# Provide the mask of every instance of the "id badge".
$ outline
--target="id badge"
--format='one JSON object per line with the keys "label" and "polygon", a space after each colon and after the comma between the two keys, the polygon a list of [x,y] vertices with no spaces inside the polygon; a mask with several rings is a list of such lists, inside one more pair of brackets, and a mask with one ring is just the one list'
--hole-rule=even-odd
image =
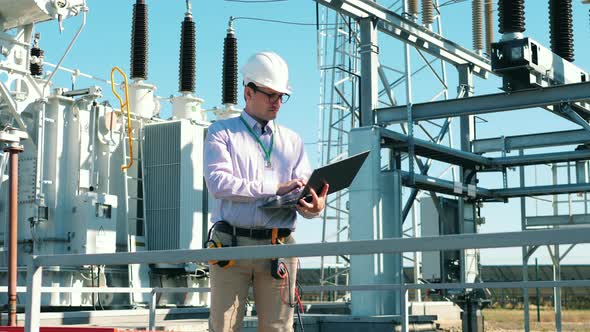
{"label": "id badge", "polygon": [[268,181],[268,180],[275,179],[276,175],[275,176],[275,172],[273,168],[269,168],[265,167],[264,170],[264,175],[263,173],[264,179]]}

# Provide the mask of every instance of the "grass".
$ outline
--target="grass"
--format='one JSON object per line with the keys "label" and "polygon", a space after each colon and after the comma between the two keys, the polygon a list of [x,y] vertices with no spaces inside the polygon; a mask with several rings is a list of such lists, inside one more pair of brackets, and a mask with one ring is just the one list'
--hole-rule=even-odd
{"label": "grass", "polygon": [[[501,331],[522,331],[524,328],[524,310],[508,309],[484,309],[483,314],[485,319],[486,331],[500,332]],[[590,310],[562,310],[562,331],[590,332]],[[555,331],[555,314],[553,310],[544,308],[540,310],[540,322],[537,322],[537,312],[535,307],[530,308],[530,327],[531,331]]]}

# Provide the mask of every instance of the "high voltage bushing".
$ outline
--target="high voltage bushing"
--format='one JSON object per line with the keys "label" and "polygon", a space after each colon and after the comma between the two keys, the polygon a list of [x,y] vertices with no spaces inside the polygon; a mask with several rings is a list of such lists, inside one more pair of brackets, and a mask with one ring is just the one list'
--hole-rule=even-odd
{"label": "high voltage bushing", "polygon": [[181,33],[180,58],[179,65],[179,91],[188,93],[195,91],[196,54],[196,39],[195,24],[192,19],[192,15],[187,14],[182,22]]}
{"label": "high voltage bushing", "polygon": [[44,50],[41,49],[37,47],[32,47],[30,51],[30,55],[33,57],[37,57],[37,61],[33,62],[31,62],[29,68],[32,76],[36,76],[38,77],[43,75],[43,69],[42,60],[44,56]]}
{"label": "high voltage bushing", "polygon": [[484,8],[485,16],[485,22],[486,48],[486,52],[489,56],[491,53],[491,45],[494,41],[493,17],[493,4],[492,0],[485,0]]}
{"label": "high voltage bushing", "polygon": [[418,0],[409,0],[408,3],[409,4],[408,8],[409,12],[412,16],[417,17],[418,13]]}
{"label": "high voltage bushing", "polygon": [[503,34],[506,33],[525,32],[525,21],[524,0],[498,0],[498,10],[499,28],[499,32]]}
{"label": "high voltage bushing", "polygon": [[422,17],[423,25],[431,25],[434,21],[434,8],[432,0],[422,0]]}
{"label": "high voltage bushing", "polygon": [[483,11],[482,0],[472,0],[472,24],[473,46],[474,50],[478,50],[479,51],[483,49]]}
{"label": "high voltage bushing", "polygon": [[147,56],[148,48],[148,21],[147,6],[144,2],[144,0],[137,0],[133,7],[132,37],[131,62],[131,79],[140,79],[147,80],[147,64],[148,60]]}
{"label": "high voltage bushing", "polygon": [[237,52],[237,40],[235,37],[231,23],[224,41],[222,77],[222,104],[237,104]]}
{"label": "high voltage bushing", "polygon": [[551,48],[553,52],[568,61],[573,62],[574,58],[573,24],[572,23],[572,0],[549,0],[549,12],[550,34],[550,38]]}

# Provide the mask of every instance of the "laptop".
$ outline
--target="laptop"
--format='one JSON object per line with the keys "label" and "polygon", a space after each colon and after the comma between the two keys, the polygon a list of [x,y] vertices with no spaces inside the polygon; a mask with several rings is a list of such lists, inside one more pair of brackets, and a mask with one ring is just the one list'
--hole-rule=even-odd
{"label": "laptop", "polygon": [[288,208],[292,208],[296,207],[300,199],[304,199],[310,203],[313,199],[310,193],[310,189],[313,188],[319,196],[325,183],[329,184],[328,194],[336,192],[349,187],[369,154],[369,150],[349,157],[340,161],[324,166],[313,171],[305,187],[301,189],[293,191],[287,194],[269,199],[270,200],[259,207],[266,209]]}

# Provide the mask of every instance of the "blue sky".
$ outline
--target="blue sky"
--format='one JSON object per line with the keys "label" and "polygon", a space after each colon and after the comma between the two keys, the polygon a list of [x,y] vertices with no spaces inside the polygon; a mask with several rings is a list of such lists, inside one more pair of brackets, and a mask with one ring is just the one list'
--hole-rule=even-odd
{"label": "blue sky", "polygon": [[[282,55],[290,65],[293,96],[281,110],[279,121],[300,133],[308,147],[308,153],[314,167],[317,159],[316,148],[313,144],[317,139],[319,90],[319,71],[317,65],[316,26],[299,26],[240,19],[234,24],[238,41],[238,61],[241,66],[251,54],[261,50],[272,50]],[[205,100],[204,109],[221,105],[221,75],[223,40],[225,36],[229,17],[250,17],[298,22],[315,23],[315,2],[308,0],[291,0],[272,3],[244,3],[216,0],[192,0],[193,12],[197,33],[197,72],[196,95]],[[63,65],[106,79],[114,65],[129,72],[131,17],[133,1],[109,0],[87,0],[89,11],[86,27]],[[157,85],[157,95],[164,97],[178,94],[178,58],[180,38],[180,23],[184,17],[185,1],[148,0],[149,20],[149,53],[148,82]],[[571,124],[541,110],[508,112],[482,116],[489,122],[478,124],[478,138],[577,128]],[[471,0],[443,7],[443,33],[448,38],[471,49]],[[64,21],[65,30],[60,36],[56,21],[40,24],[36,29],[41,32],[40,47],[45,50],[46,61],[56,64],[82,20],[78,17]],[[496,203],[486,206],[483,211],[487,219],[482,232],[514,231],[520,229],[520,212],[517,200],[513,200],[508,204]],[[587,41],[590,36],[588,7],[574,0],[574,30],[577,66],[590,68]],[[547,1],[526,0],[527,30],[525,34],[549,47]],[[392,67],[403,69],[402,43],[380,34],[381,62]],[[440,88],[431,75],[425,72],[414,77],[414,102],[429,100]],[[519,248],[506,250],[485,250],[482,259],[484,264],[520,264],[520,252]],[[319,242],[322,222],[301,220],[298,227],[298,242]],[[500,80],[494,76],[487,80],[475,79],[475,94],[499,92]],[[450,97],[456,96],[457,74],[453,67],[447,66]],[[501,176],[495,175],[482,177],[482,186],[501,187]],[[580,250],[574,249],[565,263],[589,263]],[[57,86],[70,87],[70,74],[59,73],[56,77]],[[83,87],[97,83],[78,77],[77,87]],[[509,176],[509,185],[519,185],[515,170]],[[400,102],[404,102],[403,86],[394,91]],[[116,105],[109,89],[104,88],[104,97]],[[417,66],[423,63],[414,51],[411,62]],[[163,113],[170,109],[170,105],[163,101]],[[534,210],[535,205],[531,200],[529,209]],[[431,175],[442,169],[434,167]],[[394,1],[378,1],[387,5]],[[538,175],[546,174],[539,168]],[[455,135],[459,131],[454,124]],[[546,262],[546,254],[540,258]],[[241,92],[237,100],[242,101]]]}

